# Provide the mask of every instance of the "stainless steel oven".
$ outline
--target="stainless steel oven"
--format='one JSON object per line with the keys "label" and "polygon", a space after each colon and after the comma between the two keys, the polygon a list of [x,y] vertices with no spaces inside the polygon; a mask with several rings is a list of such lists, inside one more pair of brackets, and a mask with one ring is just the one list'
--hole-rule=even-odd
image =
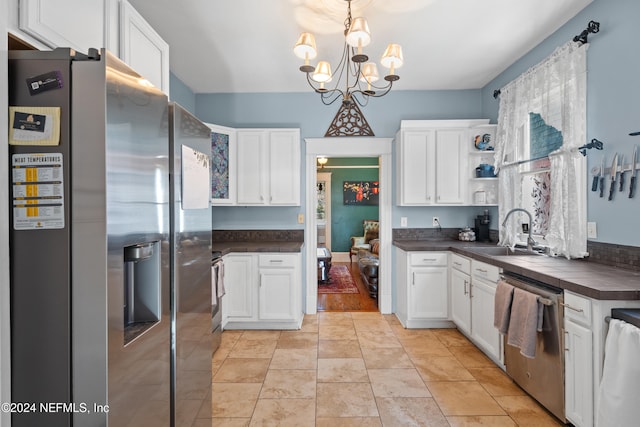
{"label": "stainless steel oven", "polygon": [[222,309],[221,311],[222,298],[224,294],[224,265],[221,253],[214,251],[212,254],[211,278],[212,296],[212,323],[213,353],[220,347],[222,328]]}
{"label": "stainless steel oven", "polygon": [[513,286],[538,295],[538,302],[543,305],[543,330],[537,334],[535,358],[531,359],[523,356],[518,348],[507,344],[508,334],[504,337],[505,359],[506,370],[508,375],[529,394],[560,420],[566,423],[565,412],[564,356],[562,336],[563,320],[563,291],[547,284],[512,273],[505,273],[503,279]]}

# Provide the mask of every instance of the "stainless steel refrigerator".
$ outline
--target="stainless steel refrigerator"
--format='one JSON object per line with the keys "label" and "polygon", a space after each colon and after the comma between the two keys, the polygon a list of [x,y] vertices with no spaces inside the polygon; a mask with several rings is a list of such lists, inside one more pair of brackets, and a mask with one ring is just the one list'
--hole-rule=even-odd
{"label": "stainless steel refrigerator", "polygon": [[211,129],[177,103],[169,103],[169,124],[171,179],[170,197],[172,209],[170,235],[173,249],[171,253],[173,267],[171,276],[172,286],[171,312],[174,331],[172,366],[175,413],[175,426],[211,426],[211,393],[212,355],[214,348],[218,346],[219,332],[212,336],[212,271],[211,267],[212,245],[210,196],[211,192],[210,173]]}
{"label": "stainless steel refrigerator", "polygon": [[[110,53],[91,51],[87,57],[65,48],[47,52],[9,52],[10,148],[12,191],[10,223],[12,401],[34,403],[33,411],[12,415],[12,426],[158,426],[191,425],[176,419],[182,413],[178,398],[182,356],[188,354],[204,359],[207,351],[197,351],[194,341],[179,346],[180,321],[179,311],[172,311],[172,301],[180,301],[181,269],[171,263],[181,258],[171,250],[180,245],[172,239],[172,209],[170,173],[172,169],[169,131],[172,126],[167,97]],[[204,401],[199,392],[191,389],[190,400]],[[190,413],[197,403],[189,402],[189,420],[202,412]],[[206,242],[199,247],[211,257]],[[210,327],[210,321],[197,332]]]}

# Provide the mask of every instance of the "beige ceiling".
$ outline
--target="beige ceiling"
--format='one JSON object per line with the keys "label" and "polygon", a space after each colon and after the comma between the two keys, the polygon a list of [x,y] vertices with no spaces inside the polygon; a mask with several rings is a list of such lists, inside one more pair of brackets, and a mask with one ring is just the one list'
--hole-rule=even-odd
{"label": "beige ceiling", "polygon": [[[302,62],[293,54],[292,49],[300,32],[309,30],[315,34],[319,54],[317,59],[328,59],[335,68],[342,50],[344,24],[347,2],[342,0],[128,0],[170,45],[170,67],[172,72],[196,93],[245,92],[299,92],[308,90],[305,77],[298,69]],[[397,72],[402,78],[393,86],[399,90],[440,90],[481,88],[582,10],[591,0],[352,0],[353,15],[367,17],[373,41],[365,50],[369,57],[378,61],[386,45],[390,42],[402,44],[405,63]],[[576,35],[585,28],[576,28]]]}

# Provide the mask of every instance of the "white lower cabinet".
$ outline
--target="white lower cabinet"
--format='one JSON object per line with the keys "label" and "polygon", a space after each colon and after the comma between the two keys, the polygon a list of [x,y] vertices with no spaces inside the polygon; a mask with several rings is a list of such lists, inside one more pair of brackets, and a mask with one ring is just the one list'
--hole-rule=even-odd
{"label": "white lower cabinet", "polygon": [[503,338],[493,324],[494,303],[496,288],[496,283],[487,282],[483,280],[472,279],[471,294],[471,308],[472,318],[471,322],[472,328],[471,338],[478,346],[482,348],[487,355],[499,364],[503,364]]}
{"label": "white lower cabinet", "polygon": [[496,289],[500,271],[498,267],[474,259],[471,262],[471,308],[472,314],[471,327],[472,331],[471,336],[472,341],[479,347],[495,362],[503,366],[504,360],[503,337],[493,325],[494,311],[494,302]]}
{"label": "white lower cabinet", "polygon": [[222,300],[223,329],[299,329],[302,321],[301,296],[301,255],[297,253],[254,253],[244,254],[232,253],[224,256],[224,281],[226,293]]}
{"label": "white lower cabinet", "polygon": [[397,248],[397,306],[396,315],[405,328],[449,327],[453,324],[448,320],[449,316],[448,252],[406,252]]}
{"label": "white lower cabinet", "polygon": [[493,325],[495,292],[499,275],[498,267],[464,257],[457,254],[451,254],[451,318],[458,328],[464,334],[498,365],[503,366],[503,338]]}
{"label": "white lower cabinet", "polygon": [[450,286],[451,294],[451,317],[458,329],[467,335],[471,335],[471,279],[468,268],[470,264],[470,260],[453,253],[451,256],[451,272],[450,270],[451,280]]}
{"label": "white lower cabinet", "polygon": [[573,322],[565,317],[565,417],[576,426],[589,427],[593,425],[593,359],[593,341],[591,329]]}

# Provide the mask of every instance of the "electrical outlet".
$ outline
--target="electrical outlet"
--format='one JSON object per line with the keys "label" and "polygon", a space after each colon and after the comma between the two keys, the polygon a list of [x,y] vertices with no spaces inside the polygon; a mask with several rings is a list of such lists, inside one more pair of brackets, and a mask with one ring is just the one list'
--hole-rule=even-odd
{"label": "electrical outlet", "polygon": [[439,221],[439,217],[433,217],[432,222],[432,226],[435,227],[440,227],[441,225]]}
{"label": "electrical outlet", "polygon": [[304,222],[304,215],[303,213],[299,213],[297,219],[299,224],[303,224]]}
{"label": "electrical outlet", "polygon": [[597,238],[597,231],[596,222],[588,222],[587,225],[587,237],[590,238]]}
{"label": "electrical outlet", "polygon": [[402,227],[406,227],[408,226],[408,222],[407,217],[401,217],[401,222],[400,226]]}

